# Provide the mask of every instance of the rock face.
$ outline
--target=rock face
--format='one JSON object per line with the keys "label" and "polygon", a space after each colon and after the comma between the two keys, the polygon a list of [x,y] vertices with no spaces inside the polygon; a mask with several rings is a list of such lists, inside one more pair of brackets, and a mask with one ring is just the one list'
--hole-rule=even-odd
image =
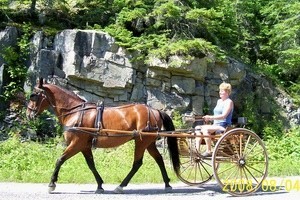
{"label": "rock face", "polygon": [[[246,75],[245,67],[242,64],[235,61],[220,64],[212,63],[208,63],[207,58],[196,58],[188,63],[178,56],[174,56],[167,62],[154,58],[150,61],[148,66],[141,65],[137,62],[130,62],[134,55],[117,45],[112,37],[106,33],[98,31],[64,30],[56,35],[51,48],[45,44],[43,46],[43,41],[49,40],[39,32],[33,37],[34,45],[33,52],[36,56],[33,61],[30,67],[31,73],[36,77],[41,76],[46,78],[55,76],[66,80],[64,86],[72,90],[78,91],[79,95],[83,96],[89,101],[102,101],[106,104],[111,105],[115,105],[128,102],[144,102],[158,109],[171,110],[175,109],[196,114],[203,114],[203,105],[206,100],[210,106],[215,103],[218,96],[218,85],[223,81],[231,82],[234,88],[243,81]],[[177,67],[170,67],[174,62],[179,63]]]}
{"label": "rock face", "polygon": [[[15,46],[17,43],[18,33],[17,28],[13,27],[7,27],[6,29],[0,32],[0,95],[2,94],[3,90],[3,88],[9,80],[7,74],[5,70],[5,63],[4,59],[2,55],[5,53],[5,49],[8,47]],[[0,105],[0,110],[4,109],[5,106],[2,102]]]}
{"label": "rock face", "polygon": [[[37,77],[43,77],[54,81],[70,90],[72,90],[92,102],[102,101],[108,106],[123,104],[130,102],[143,102],[155,108],[165,110],[170,113],[175,110],[177,110],[188,115],[194,114],[201,115],[208,110],[211,111],[219,97],[218,92],[218,85],[224,81],[231,83],[233,87],[232,98],[235,102],[237,112],[235,117],[239,116],[238,111],[242,109],[244,100],[239,97],[244,94],[255,93],[268,94],[276,96],[273,87],[270,91],[262,86],[262,81],[261,77],[255,77],[247,72],[247,67],[243,64],[231,58],[226,62],[221,62],[208,61],[208,58],[195,58],[188,62],[178,56],[173,56],[167,61],[162,60],[152,57],[147,65],[142,62],[132,60],[137,52],[129,52],[125,49],[117,45],[114,39],[106,33],[100,31],[82,30],[64,30],[51,39],[44,36],[43,32],[37,32],[32,39],[32,44],[30,60],[30,66],[28,66],[28,70],[31,75],[29,83],[25,87],[28,91],[34,85]],[[268,112],[272,109],[268,104],[268,100],[262,98],[261,103],[262,107],[257,109],[263,114]],[[14,35],[14,29],[10,27],[11,31],[6,30],[0,33],[0,42],[5,45],[11,44],[2,41],[3,35]],[[0,64],[2,67],[3,61],[0,56]],[[17,42],[15,37],[11,42]]]}

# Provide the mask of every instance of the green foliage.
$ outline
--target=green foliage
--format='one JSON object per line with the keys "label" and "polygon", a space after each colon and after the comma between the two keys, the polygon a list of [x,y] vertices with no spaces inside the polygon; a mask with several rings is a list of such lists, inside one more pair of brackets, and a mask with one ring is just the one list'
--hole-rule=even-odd
{"label": "green foliage", "polygon": [[[186,1],[164,0],[140,0],[136,1],[126,0],[109,0],[103,1],[99,0],[85,1],[81,0],[47,1],[37,1],[36,14],[43,12],[46,16],[45,24],[58,28],[92,28],[103,29],[116,38],[120,45],[132,50],[137,50],[141,58],[150,58],[151,54],[160,56],[167,59],[171,54],[187,54],[186,60],[192,59],[193,56],[215,54],[217,49],[223,49],[221,56],[228,55],[239,58],[255,67],[269,76],[279,79],[278,83],[280,83],[289,90],[291,85],[299,83],[299,39],[299,19],[298,15],[300,7],[298,0],[292,0],[287,4],[285,0],[265,0],[251,1],[245,0],[233,1],[229,0],[203,1],[190,0]],[[30,7],[34,1],[13,1],[21,7]],[[11,18],[15,17],[13,9],[7,11],[7,16]],[[8,5],[8,1],[1,1],[3,6]],[[36,24],[40,21],[28,19]],[[201,47],[194,41],[201,41]],[[19,9],[18,5],[10,8]],[[55,23],[60,25],[56,27]]]}
{"label": "green foliage", "polygon": [[290,87],[289,88],[290,93],[294,100],[294,102],[296,105],[300,105],[300,84],[294,83],[292,82]]}
{"label": "green foliage", "polygon": [[[244,102],[239,111],[240,116],[247,117],[247,128],[257,133],[257,134],[265,139],[282,136],[284,129],[284,124],[281,116],[276,104],[273,99],[262,94],[258,94],[248,93],[247,94],[241,93],[241,97],[240,101]],[[268,102],[270,109],[269,116],[261,114],[261,106],[262,101]]]}
{"label": "green foliage", "polygon": [[300,127],[298,126],[299,127],[294,127],[293,129],[286,133],[281,136],[274,137],[270,137],[266,142],[266,144],[268,148],[268,154],[270,159],[273,160],[280,160],[288,157],[291,158],[300,158],[300,145],[299,147],[300,141]]}
{"label": "green foliage", "polygon": [[12,80],[8,85],[4,86],[4,91],[1,97],[6,101],[14,97],[17,92],[22,91],[22,84],[26,75],[26,69],[20,62],[19,57],[20,59],[19,54],[14,47],[9,47],[5,49],[3,54],[2,55],[2,56],[6,62],[5,68],[8,75],[11,80]]}
{"label": "green foliage", "polygon": [[6,101],[7,101],[15,97],[17,93],[23,90],[23,84],[27,76],[27,67],[25,66],[25,62],[28,57],[29,53],[29,48],[31,33],[31,26],[30,22],[29,24],[24,23],[22,27],[23,34],[22,35],[17,44],[17,47],[9,47],[5,49],[2,55],[3,58],[5,62],[5,70],[8,76],[10,81],[8,85],[4,86],[4,91],[2,95],[0,96]]}
{"label": "green foliage", "polygon": [[162,59],[166,59],[172,55],[185,56],[190,59],[194,57],[194,56],[203,57],[204,55],[209,56],[210,54],[214,54],[214,55],[218,52],[218,48],[205,40],[201,39],[196,39],[192,40],[178,40],[174,42],[165,45],[157,49],[153,49],[150,53],[153,56],[158,57]]}
{"label": "green foliage", "polygon": [[183,122],[182,117],[179,111],[174,111],[172,115],[172,120],[176,129],[181,129],[186,128],[186,124]]}
{"label": "green foliage", "polygon": [[284,129],[283,130],[284,125],[281,119],[276,115],[274,115],[272,120],[267,119],[263,119],[262,126],[263,130],[262,133],[263,137],[267,140],[267,139],[281,137],[283,135]]}
{"label": "green foliage", "polygon": [[0,134],[0,138],[4,139],[9,137],[18,139],[23,141],[30,140],[35,141],[39,141],[43,142],[62,135],[62,128],[59,123],[56,117],[48,111],[44,111],[39,117],[32,120],[28,120],[26,116],[26,108],[14,107],[10,107],[10,111],[14,113],[16,119],[11,119],[11,124],[4,129]]}
{"label": "green foliage", "polygon": [[263,59],[273,68],[272,72],[276,79],[279,79],[283,86],[288,87],[294,84],[299,84],[300,66],[299,68],[300,47],[299,36],[300,22],[299,13],[300,5],[299,1],[295,0],[291,0],[287,5],[286,1],[282,0],[277,1],[273,0],[274,1],[269,1],[266,5],[262,7],[261,13],[264,18],[262,25],[262,35],[265,41],[262,45],[262,49],[261,54],[263,55]]}

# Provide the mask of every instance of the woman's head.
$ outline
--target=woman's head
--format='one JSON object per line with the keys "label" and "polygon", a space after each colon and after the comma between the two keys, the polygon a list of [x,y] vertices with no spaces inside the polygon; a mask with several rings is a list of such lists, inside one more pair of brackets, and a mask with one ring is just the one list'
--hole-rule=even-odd
{"label": "woman's head", "polygon": [[224,83],[220,84],[219,89],[220,91],[223,90],[227,92],[229,96],[231,94],[232,88],[230,84],[228,83],[222,82]]}

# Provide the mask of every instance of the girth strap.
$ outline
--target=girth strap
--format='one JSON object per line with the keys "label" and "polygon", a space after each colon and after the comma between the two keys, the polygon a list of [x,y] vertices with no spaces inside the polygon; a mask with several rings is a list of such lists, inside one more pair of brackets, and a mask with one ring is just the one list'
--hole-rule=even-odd
{"label": "girth strap", "polygon": [[102,129],[102,118],[103,114],[104,106],[103,102],[99,102],[101,103],[97,103],[97,107],[96,110],[97,112],[94,124],[94,127],[98,129],[98,130]]}
{"label": "girth strap", "polygon": [[[98,133],[100,132],[103,127],[102,125],[102,121],[104,108],[104,103],[102,102],[98,102],[97,104],[96,111],[97,111],[94,124],[94,127],[98,129]],[[97,136],[94,136],[93,140],[92,138],[92,148],[96,148],[97,140]]]}
{"label": "girth strap", "polygon": [[[146,127],[141,131],[143,131],[147,132],[158,131],[157,119],[156,118],[154,114],[152,109],[147,104],[148,115],[148,119]],[[151,113],[154,117],[155,121],[155,126],[151,126],[151,121],[150,123],[151,117]]]}

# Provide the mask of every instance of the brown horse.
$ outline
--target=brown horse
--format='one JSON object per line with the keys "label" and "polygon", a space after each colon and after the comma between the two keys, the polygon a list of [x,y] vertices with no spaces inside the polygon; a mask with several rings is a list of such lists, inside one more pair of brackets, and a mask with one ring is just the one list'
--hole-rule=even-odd
{"label": "brown horse", "polygon": [[[106,107],[99,113],[99,108],[96,104],[86,102],[73,93],[55,85],[44,83],[43,79],[40,79],[32,94],[31,94],[26,113],[29,119],[34,118],[38,114],[49,107],[53,108],[61,124],[68,128],[64,132],[64,136],[67,146],[60,158],[57,160],[56,165],[49,184],[49,192],[54,191],[58,179],[58,175],[60,168],[64,162],[76,154],[80,152],[84,155],[84,157],[98,184],[96,193],[103,193],[104,191],[102,187],[103,181],[95,167],[92,151],[92,147],[107,148],[119,146],[131,140],[135,141],[134,163],[131,170],[119,186],[115,190],[116,193],[122,193],[124,188],[142,165],[143,156],[146,149],[156,162],[160,168],[165,185],[165,190],[168,191],[172,189],[169,183],[170,181],[166,171],[162,157],[156,147],[155,142],[157,138],[156,134],[138,134],[137,132],[143,130],[153,131],[156,126],[157,128],[156,132],[161,130],[162,125],[166,131],[171,133],[175,128],[171,119],[166,113],[150,108],[146,105],[142,104],[130,104],[118,107]],[[168,147],[174,170],[177,173],[179,169],[179,161],[177,141],[175,137],[167,137]],[[88,128],[95,129],[95,127],[104,130],[117,130],[132,131],[134,134],[122,134],[122,132],[93,132],[80,129],[81,128]]]}

